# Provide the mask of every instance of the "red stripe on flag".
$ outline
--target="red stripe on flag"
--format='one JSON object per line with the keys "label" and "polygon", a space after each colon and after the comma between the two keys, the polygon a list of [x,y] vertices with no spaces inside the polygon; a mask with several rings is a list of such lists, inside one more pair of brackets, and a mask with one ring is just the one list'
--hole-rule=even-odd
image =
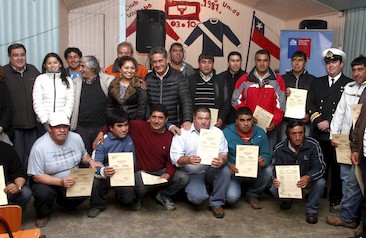
{"label": "red stripe on flag", "polygon": [[254,29],[252,39],[253,43],[254,42],[262,48],[266,50],[272,55],[276,58],[279,59],[280,57],[280,48],[271,41],[258,31],[259,30]]}

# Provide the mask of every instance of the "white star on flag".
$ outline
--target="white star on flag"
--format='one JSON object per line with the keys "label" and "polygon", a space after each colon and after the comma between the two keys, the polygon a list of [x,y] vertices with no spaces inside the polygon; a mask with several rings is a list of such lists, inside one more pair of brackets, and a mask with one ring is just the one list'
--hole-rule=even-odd
{"label": "white star on flag", "polygon": [[261,28],[263,28],[263,27],[262,23],[258,22],[256,27],[260,32]]}

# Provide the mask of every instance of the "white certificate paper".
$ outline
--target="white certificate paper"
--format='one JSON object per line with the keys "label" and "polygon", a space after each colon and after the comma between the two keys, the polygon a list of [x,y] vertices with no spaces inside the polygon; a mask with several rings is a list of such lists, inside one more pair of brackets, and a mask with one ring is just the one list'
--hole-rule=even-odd
{"label": "white certificate paper", "polygon": [[168,182],[166,179],[159,177],[161,176],[152,175],[148,173],[141,171],[141,175],[144,185],[153,185],[160,184]]}
{"label": "white certificate paper", "polygon": [[200,132],[199,145],[198,143],[197,155],[200,156],[201,160],[201,164],[210,165],[213,159],[213,158],[218,157],[219,153],[219,148],[221,140],[221,135],[220,131],[214,130],[205,129],[201,129]]}
{"label": "white certificate paper", "polygon": [[246,177],[257,178],[258,170],[258,168],[259,146],[251,145],[237,145],[236,148],[236,163],[235,165],[239,172],[234,174],[236,175],[234,176]]}
{"label": "white certificate paper", "polygon": [[300,179],[300,170],[299,165],[282,165],[280,166],[275,166],[276,174],[277,178],[280,182],[280,185],[278,189],[279,198],[290,198],[301,199],[302,197],[302,190],[297,185],[297,183]]}
{"label": "white certificate paper", "polygon": [[274,115],[270,113],[261,107],[257,105],[254,111],[253,116],[258,120],[257,125],[257,126],[261,127],[266,133],[266,129],[271,123]]}
{"label": "white certificate paper", "polygon": [[6,186],[6,184],[4,174],[4,170],[2,165],[0,165],[0,205],[7,205],[8,203],[7,195],[4,191],[4,190]]}
{"label": "white certificate paper", "polygon": [[67,188],[66,197],[75,197],[90,196],[92,190],[95,171],[95,169],[89,168],[85,168],[81,169],[71,169],[70,172],[70,177],[76,178],[76,182],[69,188]]}
{"label": "white certificate paper", "polygon": [[210,109],[211,117],[211,125],[215,125],[217,122],[218,118],[218,114],[219,110],[215,108],[208,108]]}
{"label": "white certificate paper", "polygon": [[336,147],[335,148],[336,154],[336,158],[338,163],[347,164],[352,164],[352,162],[350,158],[351,154],[350,143],[348,134],[334,134],[333,133],[332,138],[338,142],[338,146]]}
{"label": "white certificate paper", "polygon": [[291,94],[290,92],[290,96],[287,97],[285,114],[284,116],[288,118],[301,119],[305,117],[306,108],[307,90],[303,89],[290,88]]}
{"label": "white certificate paper", "polygon": [[354,129],[357,120],[360,114],[362,106],[362,104],[354,104],[356,105],[352,105],[351,107],[352,119],[353,123],[353,127]]}
{"label": "white certificate paper", "polygon": [[131,152],[126,152],[122,153],[110,153],[108,154],[108,158],[109,166],[114,168],[115,170],[115,174],[112,174],[114,175],[110,177],[110,183],[111,187],[118,186],[135,186],[134,170],[133,153]]}

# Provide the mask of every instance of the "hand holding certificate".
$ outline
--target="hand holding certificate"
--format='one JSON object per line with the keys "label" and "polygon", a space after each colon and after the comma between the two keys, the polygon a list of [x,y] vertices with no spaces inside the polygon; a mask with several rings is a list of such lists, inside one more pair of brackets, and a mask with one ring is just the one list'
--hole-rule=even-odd
{"label": "hand holding certificate", "polygon": [[338,146],[336,148],[335,146],[337,162],[339,163],[346,164],[352,164],[352,162],[350,158],[351,154],[350,143],[348,134],[334,134],[333,133],[332,138],[338,142]]}
{"label": "hand holding certificate", "polygon": [[145,186],[146,185],[154,185],[168,182],[169,181],[165,179],[160,177],[161,176],[152,175],[148,173],[142,171],[141,174],[142,180]]}
{"label": "hand holding certificate", "polygon": [[237,168],[239,172],[234,175],[236,176],[257,178],[258,168],[258,164],[259,148],[258,146],[250,145],[237,145],[236,148],[236,168]]}
{"label": "hand holding certificate", "polygon": [[94,175],[95,173],[95,169],[90,168],[87,168],[83,169],[71,169],[70,172],[70,177],[74,178],[76,181],[71,187],[67,188],[66,197],[73,197],[90,196],[92,191]]}
{"label": "hand holding certificate", "polygon": [[286,104],[285,117],[297,119],[301,119],[305,117],[307,92],[307,90],[302,89],[290,88],[291,93],[290,94],[287,98]]}
{"label": "hand holding certificate", "polygon": [[301,199],[302,197],[302,192],[301,188],[297,186],[297,184],[300,179],[300,170],[299,165],[284,165],[282,166],[275,166],[276,174],[277,178],[280,182],[280,187],[279,185],[278,190],[279,198],[292,198]]}
{"label": "hand holding certificate", "polygon": [[261,107],[257,105],[254,111],[253,116],[254,117],[258,120],[257,125],[257,126],[261,127],[266,133],[268,127],[269,127],[272,121],[274,115],[270,113]]}
{"label": "hand holding certificate", "polygon": [[133,153],[129,152],[124,152],[126,153],[110,153],[108,154],[108,158],[109,166],[113,167],[115,169],[115,173],[110,178],[110,183],[112,187],[115,186],[135,186],[134,169],[133,157]]}
{"label": "hand holding certificate", "polygon": [[221,136],[220,131],[214,130],[204,129],[200,129],[200,134],[198,147],[197,151],[197,155],[201,158],[201,164],[210,165],[211,165],[213,158],[218,157],[219,153],[219,149],[221,138]]}
{"label": "hand holding certificate", "polygon": [[218,118],[218,114],[219,110],[215,108],[209,108],[211,115],[211,125],[215,125],[217,122]]}
{"label": "hand holding certificate", "polygon": [[3,166],[1,164],[0,166],[0,205],[4,205],[8,204],[7,194],[4,191],[4,190],[6,186],[6,184],[4,174]]}

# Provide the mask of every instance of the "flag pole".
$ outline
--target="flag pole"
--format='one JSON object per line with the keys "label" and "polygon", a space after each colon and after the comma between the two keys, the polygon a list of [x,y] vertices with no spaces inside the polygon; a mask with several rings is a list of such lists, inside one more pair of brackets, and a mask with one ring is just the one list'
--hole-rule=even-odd
{"label": "flag pole", "polygon": [[254,21],[255,15],[255,11],[253,11],[253,15],[252,20],[251,27],[249,40],[247,54],[245,68],[245,72],[247,72],[248,61],[249,59],[249,55],[251,44],[252,35],[253,31]]}

